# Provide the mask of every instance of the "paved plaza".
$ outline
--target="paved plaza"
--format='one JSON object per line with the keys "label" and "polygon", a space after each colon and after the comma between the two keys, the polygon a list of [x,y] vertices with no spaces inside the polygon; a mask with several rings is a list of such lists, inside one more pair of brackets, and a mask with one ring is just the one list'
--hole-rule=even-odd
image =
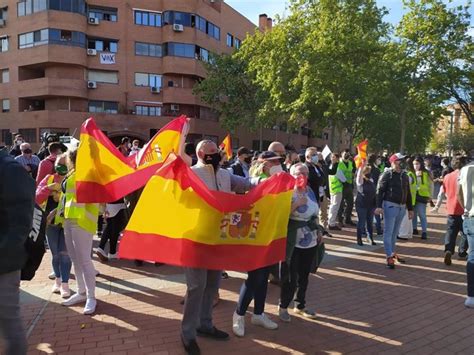
{"label": "paved plaza", "polygon": [[[442,257],[446,217],[441,214],[429,217],[429,238],[426,242],[416,238],[407,242],[399,242],[399,252],[408,262],[392,270],[385,269],[385,259],[381,239],[377,240],[378,246],[356,246],[355,228],[343,231],[326,240],[328,253],[317,275],[311,275],[308,293],[308,306],[316,309],[319,319],[312,321],[294,315],[290,324],[279,322],[279,328],[276,332],[252,326],[247,316],[246,338],[236,338],[232,333],[230,341],[220,342],[204,339],[198,339],[203,354],[398,354],[474,354],[474,311],[464,308],[466,289],[465,261],[453,257],[453,265],[445,267]],[[60,305],[61,297],[50,293],[52,282],[47,277],[51,270],[49,252],[34,280],[22,284],[22,310],[28,334],[29,354],[184,354],[180,339],[181,301],[185,292],[184,277],[180,268],[167,266],[156,267],[152,262],[137,268],[133,262],[124,260],[101,264],[94,255],[94,265],[101,274],[97,278],[97,312],[93,317],[82,315],[82,306],[67,308]],[[217,327],[231,333],[231,320],[244,274],[230,272],[229,280],[222,280],[220,295],[222,300],[214,310],[214,319]],[[278,287],[270,284],[266,310],[272,319],[277,320]]]}

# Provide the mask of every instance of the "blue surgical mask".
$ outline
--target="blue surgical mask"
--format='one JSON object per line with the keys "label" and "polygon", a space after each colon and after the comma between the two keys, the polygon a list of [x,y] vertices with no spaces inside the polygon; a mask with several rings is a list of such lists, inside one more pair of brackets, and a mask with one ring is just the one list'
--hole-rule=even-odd
{"label": "blue surgical mask", "polygon": [[311,158],[311,160],[313,164],[317,164],[319,161],[319,157],[317,155],[313,155]]}

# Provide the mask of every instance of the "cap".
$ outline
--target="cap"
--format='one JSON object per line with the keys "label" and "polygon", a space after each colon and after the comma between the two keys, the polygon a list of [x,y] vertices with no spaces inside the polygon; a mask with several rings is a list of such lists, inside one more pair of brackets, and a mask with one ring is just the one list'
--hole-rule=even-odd
{"label": "cap", "polygon": [[400,154],[402,153],[397,153],[390,156],[389,161],[391,163],[392,163],[399,160],[403,159],[407,156]]}
{"label": "cap", "polygon": [[245,154],[247,154],[250,155],[254,153],[252,151],[245,147],[240,147],[237,151],[237,155],[239,156]]}
{"label": "cap", "polygon": [[261,161],[277,160],[281,160],[281,156],[280,156],[274,152],[270,151],[266,151],[262,153],[261,153],[258,159]]}

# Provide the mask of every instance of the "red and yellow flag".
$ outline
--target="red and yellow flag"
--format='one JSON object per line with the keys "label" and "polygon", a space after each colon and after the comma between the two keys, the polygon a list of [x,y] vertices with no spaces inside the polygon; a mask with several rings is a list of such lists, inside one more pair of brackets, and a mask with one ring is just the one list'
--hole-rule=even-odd
{"label": "red and yellow flag", "polygon": [[265,181],[247,194],[241,195],[209,190],[180,157],[171,156],[148,182],[143,192],[124,233],[119,252],[120,258],[146,260],[187,267],[247,271],[273,264],[285,259],[287,229],[294,183],[294,179],[288,174],[280,174]]}
{"label": "red and yellow flag", "polygon": [[109,139],[97,126],[93,118],[86,120],[82,126],[76,166],[76,186],[78,203],[97,203],[112,202],[144,186],[157,169],[171,152],[179,153],[180,146],[183,142],[184,131],[187,126],[188,120],[184,115],[165,125],[143,148],[140,152],[133,156],[124,157]]}
{"label": "red and yellow flag", "polygon": [[367,160],[367,152],[368,140],[366,139],[357,145],[358,154],[355,158],[354,161],[355,159],[356,168],[359,168],[363,163],[363,162]]}
{"label": "red and yellow flag", "polygon": [[225,152],[227,156],[228,161],[229,160],[231,159],[233,154],[232,149],[231,138],[230,134],[227,134],[227,135],[219,146],[219,148]]}

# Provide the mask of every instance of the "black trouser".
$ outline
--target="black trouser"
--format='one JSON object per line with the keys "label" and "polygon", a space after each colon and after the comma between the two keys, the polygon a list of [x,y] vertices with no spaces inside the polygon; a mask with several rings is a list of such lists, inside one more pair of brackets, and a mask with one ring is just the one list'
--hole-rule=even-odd
{"label": "black trouser", "polygon": [[[354,203],[353,186],[353,183],[344,183],[343,188],[343,195],[340,207],[338,213],[338,220],[341,222],[347,223],[351,221],[351,217]],[[344,216],[344,221],[343,219]]]}
{"label": "black trouser", "polygon": [[104,220],[103,215],[99,215],[98,219],[97,230],[98,233],[102,233],[103,232],[103,228]]}
{"label": "black trouser", "polygon": [[298,309],[305,309],[305,296],[308,284],[309,275],[311,270],[311,265],[316,252],[317,246],[308,249],[294,248],[294,249],[290,263],[282,262],[281,268],[281,278],[282,282],[280,298],[280,307],[286,309],[293,299],[296,291],[296,297],[295,302]]}
{"label": "black trouser", "polygon": [[117,249],[117,244],[119,236],[122,231],[125,227],[126,223],[126,214],[124,209],[121,209],[115,216],[107,219],[107,224],[101,238],[99,246],[100,248],[104,249],[106,244],[109,239],[110,242],[110,254],[115,254]]}
{"label": "black trouser", "polygon": [[448,215],[447,222],[447,228],[445,236],[445,251],[450,251],[454,255],[457,236],[459,233],[463,231],[463,221],[462,216],[458,215]]}

